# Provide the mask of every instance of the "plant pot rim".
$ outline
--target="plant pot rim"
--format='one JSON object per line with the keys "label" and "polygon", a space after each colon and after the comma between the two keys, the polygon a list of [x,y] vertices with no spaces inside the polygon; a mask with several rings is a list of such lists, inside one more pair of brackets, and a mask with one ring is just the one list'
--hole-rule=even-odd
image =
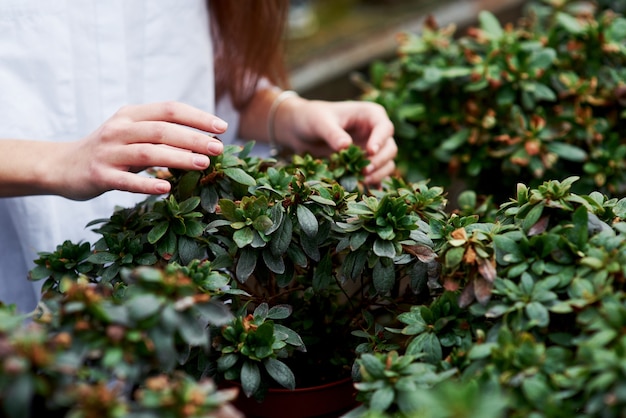
{"label": "plant pot rim", "polygon": [[[331,414],[345,413],[356,406],[356,390],[353,385],[351,376],[334,381],[315,386],[299,388],[292,390],[281,388],[270,388],[263,402],[258,402],[253,398],[248,398],[240,391],[238,398],[232,404],[247,416],[266,418],[297,418],[327,416]],[[240,383],[230,381],[227,383],[241,388]]]}

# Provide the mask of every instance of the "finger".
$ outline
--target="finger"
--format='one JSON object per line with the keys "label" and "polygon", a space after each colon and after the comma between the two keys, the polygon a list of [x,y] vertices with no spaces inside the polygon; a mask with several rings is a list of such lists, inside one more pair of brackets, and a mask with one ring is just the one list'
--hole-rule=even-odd
{"label": "finger", "polygon": [[383,148],[385,144],[389,139],[393,137],[394,131],[394,127],[391,121],[386,116],[377,120],[372,119],[373,128],[367,142],[366,147],[367,150],[370,155],[375,155]]}
{"label": "finger", "polygon": [[367,175],[364,180],[368,184],[373,185],[377,185],[381,183],[384,179],[390,176],[394,173],[395,169],[395,164],[393,160],[391,160],[375,171]]}
{"label": "finger", "polygon": [[116,156],[114,161],[110,161],[111,165],[124,168],[141,167],[165,167],[186,170],[204,170],[209,166],[210,160],[208,156],[165,146],[149,144],[131,144],[123,147],[123,152]]}
{"label": "finger", "polygon": [[132,121],[163,121],[175,123],[191,127],[213,133],[221,133],[225,132],[228,126],[225,121],[211,114],[189,105],[183,103],[171,101],[172,102],[165,102],[137,105],[132,105],[121,108],[116,115],[129,117]]}
{"label": "finger", "polygon": [[380,150],[374,154],[370,155],[368,158],[370,163],[365,169],[366,174],[370,174],[377,170],[388,162],[393,160],[397,157],[398,147],[393,138],[387,137],[385,141],[381,145]]}
{"label": "finger", "polygon": [[113,190],[117,190],[154,195],[168,193],[171,188],[171,184],[166,180],[151,178],[140,175],[116,170],[111,172],[108,183],[108,189]]}
{"label": "finger", "polygon": [[344,130],[336,126],[331,126],[329,125],[322,134],[322,138],[324,139],[328,146],[332,151],[339,151],[348,147],[353,143],[352,137]]}
{"label": "finger", "polygon": [[120,138],[125,138],[125,143],[144,143],[161,144],[192,151],[203,154],[217,155],[223,152],[223,145],[219,139],[210,136],[204,133],[171,123],[163,122],[151,122],[142,122],[122,124],[110,124],[102,128],[101,133],[103,141],[114,142],[118,142]]}

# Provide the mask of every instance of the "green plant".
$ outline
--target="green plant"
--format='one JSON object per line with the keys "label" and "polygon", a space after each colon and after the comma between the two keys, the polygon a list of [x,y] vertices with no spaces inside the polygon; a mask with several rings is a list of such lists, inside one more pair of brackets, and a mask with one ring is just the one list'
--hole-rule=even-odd
{"label": "green plant", "polygon": [[[448,383],[442,384],[434,380],[425,395],[421,389],[407,402],[391,395],[391,388],[375,396],[367,394],[393,383],[404,388],[403,380],[395,376],[425,377],[424,371],[413,376],[413,360],[400,360],[392,354],[392,361],[384,362],[384,356],[360,360],[366,385],[357,384],[365,404],[351,416],[422,416],[427,407],[443,416],[462,416],[456,409],[460,399],[477,388],[489,395],[476,402],[465,413],[484,409],[493,396],[501,396],[500,401],[490,413],[494,416],[544,416],[621,417],[626,406],[624,391],[626,383],[624,326],[626,319],[626,199],[609,198],[597,192],[582,196],[571,192],[577,178],[573,177],[560,181],[548,181],[534,189],[518,184],[517,197],[501,207],[494,223],[479,223],[451,217],[431,230],[453,232],[434,235],[435,249],[442,263],[441,288],[427,304],[412,306],[398,317],[402,327],[387,330],[404,336],[398,350],[430,368],[430,373],[444,373]],[[493,267],[480,270],[480,258]],[[468,297],[468,289],[472,287],[476,297]],[[479,276],[483,283],[476,295]],[[450,387],[459,393],[452,397]]]}
{"label": "green plant", "polygon": [[[108,219],[95,220],[91,224],[102,237],[93,244],[64,242],[55,252],[42,253],[30,275],[33,280],[46,280],[46,291],[66,298],[76,280],[111,289],[110,297],[135,298],[131,312],[137,315],[166,315],[149,321],[157,356],[149,366],[170,371],[178,368],[197,378],[210,375],[217,381],[238,380],[245,395],[262,398],[270,387],[281,386],[292,389],[350,376],[362,334],[386,315],[394,316],[400,306],[416,297],[427,298],[429,282],[436,281],[436,263],[429,232],[429,219],[445,219],[443,189],[421,183],[409,184],[397,178],[379,190],[370,190],[360,181],[362,168],[367,165],[363,151],[353,146],[324,160],[295,155],[290,163],[251,156],[252,144],[245,147],[227,147],[204,172],[171,172],[172,193],[163,199],[150,198],[134,207],[117,211]],[[178,287],[171,288],[172,295],[194,302],[193,292],[207,292],[227,302],[234,318],[226,324],[212,324],[209,338],[196,321],[176,314],[161,304],[161,298],[145,293],[144,284],[129,282],[125,272],[148,265],[160,270],[174,266],[192,288],[183,298]],[[115,375],[141,375],[150,356],[118,361],[127,345],[119,345],[117,356],[105,372]],[[102,335],[106,325],[96,322],[85,332],[94,346],[104,343]],[[126,323],[120,337],[124,342],[128,331],[135,337],[142,323]],[[189,347],[180,365],[174,363],[183,347]],[[57,312],[53,297],[44,298],[49,309]],[[189,327],[163,328],[178,322]],[[360,344],[359,353],[374,349]],[[76,315],[83,315],[86,308],[76,309]],[[168,290],[171,282],[158,284]]]}
{"label": "green plant", "polygon": [[626,147],[624,125],[624,93],[626,74],[626,19],[612,11],[589,2],[547,0],[531,3],[518,25],[503,25],[487,10],[480,13],[478,27],[472,27],[463,35],[456,38],[454,25],[441,28],[430,18],[420,34],[405,34],[399,38],[398,57],[390,62],[378,62],[371,65],[369,83],[363,95],[364,99],[378,102],[385,107],[396,128],[396,139],[402,151],[397,162],[404,176],[410,180],[429,179],[435,184],[448,188],[454,179],[463,187],[493,197],[499,205],[512,193],[517,181],[535,187],[546,180],[557,179],[564,173],[581,177],[575,186],[578,193],[597,191],[617,196],[623,195],[626,181]]}
{"label": "green plant", "polygon": [[[201,412],[222,402],[228,395],[210,391],[215,381],[237,380],[245,394],[261,399],[270,386],[299,387],[353,375],[362,405],[350,413],[350,417],[427,416],[429,410],[453,417],[471,397],[465,416],[480,416],[486,409],[491,416],[558,416],[563,413],[587,416],[617,416],[626,405],[623,330],[626,325],[626,201],[598,193],[574,194],[577,177],[547,181],[533,189],[519,183],[515,197],[485,217],[445,211],[443,189],[395,178],[373,191],[359,183],[350,191],[341,185],[327,161],[298,156],[289,163],[250,157],[250,147],[231,147],[215,160],[230,161],[227,166],[214,164],[203,173],[173,173],[173,195],[149,200],[94,223],[103,236],[86,255],[85,244],[62,243],[54,253],[42,253],[31,276],[47,282],[40,313],[33,321],[44,330],[31,337],[45,345],[53,360],[29,364],[30,391],[0,402],[6,410],[40,395],[54,411],[88,407],[75,397],[57,395],[79,384],[110,399],[97,405],[126,413],[152,408],[181,411],[189,384],[214,395],[209,404],[188,403]],[[154,260],[153,266],[134,265],[123,252],[112,255],[106,239],[121,234],[136,239],[132,260]],[[180,217],[179,227],[160,227],[165,212]],[[172,230],[170,251],[163,251],[160,242]],[[0,374],[6,387],[16,373],[9,369]],[[189,233],[188,224],[203,224],[202,233]],[[475,195],[469,194],[464,211],[470,211]],[[14,330],[17,322],[7,319],[6,326]]]}
{"label": "green plant", "polygon": [[76,279],[69,275],[46,293],[39,314],[33,314],[32,323],[25,316],[16,314],[10,307],[0,307],[1,328],[0,333],[0,407],[3,415],[11,418],[37,416],[100,417],[189,417],[212,416],[219,411],[225,417],[237,417],[227,403],[236,396],[236,391],[218,390],[213,381],[183,373],[178,364],[195,352],[208,352],[210,337],[205,324],[221,325],[229,321],[232,315],[219,299],[224,293],[218,289],[223,281],[214,274],[203,275],[202,280],[192,280],[187,269],[171,264],[164,270],[149,268],[121,272],[120,280],[114,285],[102,282],[90,283],[83,277]]}

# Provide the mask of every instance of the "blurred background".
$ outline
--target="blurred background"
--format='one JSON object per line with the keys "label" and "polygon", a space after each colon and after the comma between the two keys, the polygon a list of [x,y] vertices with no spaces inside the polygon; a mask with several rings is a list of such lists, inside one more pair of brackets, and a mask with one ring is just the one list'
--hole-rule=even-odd
{"label": "blurred background", "polygon": [[361,91],[353,80],[355,74],[366,75],[369,64],[373,61],[389,59],[394,55],[397,46],[396,35],[403,32],[419,33],[426,17],[433,16],[440,27],[453,23],[457,26],[457,34],[462,34],[464,29],[474,24],[479,12],[486,9],[493,12],[504,22],[517,20],[526,0],[291,0],[286,49],[292,87],[304,97],[315,99],[340,100],[357,98]]}

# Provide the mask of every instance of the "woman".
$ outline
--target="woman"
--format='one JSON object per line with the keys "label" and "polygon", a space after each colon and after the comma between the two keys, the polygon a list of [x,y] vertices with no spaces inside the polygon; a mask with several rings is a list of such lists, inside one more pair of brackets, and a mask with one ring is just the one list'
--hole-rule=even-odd
{"label": "woman", "polygon": [[25,280],[39,251],[51,251],[66,238],[75,242],[96,237],[84,227],[90,220],[109,217],[116,206],[128,207],[149,194],[168,193],[169,182],[140,174],[145,167],[157,166],[204,170],[209,164],[208,155],[218,155],[223,149],[222,142],[254,140],[300,153],[307,151],[323,154],[346,147],[353,142],[365,147],[372,163],[366,170],[366,180],[376,184],[393,171],[396,152],[392,126],[381,107],[370,103],[309,101],[280,91],[286,79],[279,46],[289,0],[240,1],[224,0],[161,0],[157,1],[71,0],[50,2],[42,0],[4,0],[0,5],[0,125],[0,298],[26,312],[34,308],[39,296],[38,284]]}

